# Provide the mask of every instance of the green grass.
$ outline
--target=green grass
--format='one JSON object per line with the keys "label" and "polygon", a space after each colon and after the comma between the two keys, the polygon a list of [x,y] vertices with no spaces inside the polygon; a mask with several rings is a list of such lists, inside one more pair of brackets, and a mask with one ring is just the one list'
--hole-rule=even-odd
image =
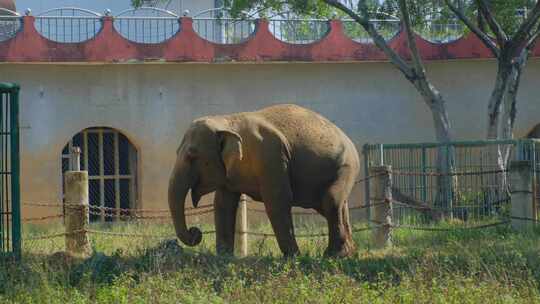
{"label": "green grass", "polygon": [[[371,248],[369,231],[354,234],[359,248],[357,255],[346,259],[328,259],[321,257],[326,245],[326,239],[298,239],[303,254],[293,259],[282,259],[274,238],[250,238],[250,256],[240,259],[215,255],[213,235],[205,235],[202,245],[194,248],[179,247],[173,242],[156,239],[126,238],[92,235],[91,240],[95,252],[89,259],[76,259],[59,252],[64,249],[63,238],[43,241],[25,241],[22,263],[0,262],[0,302],[29,303],[540,303],[540,231],[528,233],[515,233],[505,226],[478,231],[453,231],[448,233],[396,230],[394,234],[394,248],[377,251]],[[167,235],[172,233],[171,224],[121,223],[112,225],[97,225],[94,229],[122,232]],[[61,232],[61,226],[40,227],[36,226],[25,226],[25,236]],[[270,231],[266,225],[250,228],[259,231]],[[208,225],[202,230],[211,230],[214,226]]]}

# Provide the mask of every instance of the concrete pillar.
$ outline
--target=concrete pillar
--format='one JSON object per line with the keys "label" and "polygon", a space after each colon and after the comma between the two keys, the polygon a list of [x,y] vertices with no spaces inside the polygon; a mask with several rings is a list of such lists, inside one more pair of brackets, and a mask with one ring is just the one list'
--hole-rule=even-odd
{"label": "concrete pillar", "polygon": [[391,166],[377,166],[369,168],[369,176],[375,176],[370,183],[370,204],[372,207],[371,213],[373,217],[372,221],[377,227],[373,229],[373,239],[375,248],[383,248],[392,246],[392,215],[393,211],[392,204],[392,188]]}
{"label": "concrete pillar", "polygon": [[510,214],[511,218],[511,224],[514,229],[523,231],[532,228],[536,219],[535,204],[533,189],[534,189],[533,170],[533,166],[531,161],[512,161],[509,166],[510,178],[511,206],[511,210]]}
{"label": "concrete pillar", "polygon": [[[69,171],[65,173],[65,206],[66,251],[71,254],[77,256],[89,256],[92,252],[88,236],[86,232],[89,224],[89,203],[88,180],[88,171]],[[76,163],[80,163],[80,149],[77,148],[72,151],[73,168],[80,168]]]}
{"label": "concrete pillar", "polygon": [[235,243],[234,247],[236,256],[243,257],[247,256],[248,251],[247,228],[247,199],[246,195],[242,194],[240,198],[239,205],[237,211],[235,229],[236,230],[235,234]]}

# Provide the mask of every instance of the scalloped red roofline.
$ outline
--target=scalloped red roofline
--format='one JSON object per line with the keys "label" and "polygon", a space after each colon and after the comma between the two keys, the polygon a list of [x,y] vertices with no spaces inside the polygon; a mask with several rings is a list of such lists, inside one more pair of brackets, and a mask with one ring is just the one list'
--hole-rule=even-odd
{"label": "scalloped red roofline", "polygon": [[[269,22],[263,19],[258,20],[255,32],[243,43],[227,45],[213,43],[203,39],[193,30],[193,20],[188,17],[181,17],[181,30],[168,40],[158,44],[141,44],[127,40],[115,30],[112,17],[103,17],[103,28],[93,39],[79,43],[60,43],[48,40],[39,34],[34,25],[35,16],[24,16],[22,29],[11,39],[0,43],[0,61],[7,62],[104,62],[108,63],[137,61],[142,62],[162,61],[169,62],[286,62],[291,61],[314,62],[383,61],[387,58],[375,45],[358,43],[347,37],[339,20],[330,20],[330,30],[326,36],[312,44],[291,44],[280,41],[269,31]],[[491,53],[475,35],[469,34],[453,42],[440,44],[430,42],[417,35],[417,42],[422,58],[427,60],[475,59],[492,58]],[[391,47],[405,58],[410,58],[404,33],[400,32],[390,43]],[[540,44],[535,47],[533,57],[540,57]]]}

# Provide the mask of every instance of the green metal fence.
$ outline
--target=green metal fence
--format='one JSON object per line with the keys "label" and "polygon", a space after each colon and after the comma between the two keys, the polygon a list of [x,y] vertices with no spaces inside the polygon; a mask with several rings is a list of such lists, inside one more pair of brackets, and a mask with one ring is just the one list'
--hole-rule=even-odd
{"label": "green metal fence", "polygon": [[20,198],[20,169],[19,146],[19,121],[18,117],[19,105],[19,86],[14,84],[6,83],[0,83],[0,256],[9,255],[19,256],[21,251],[21,233]]}
{"label": "green metal fence", "polygon": [[[394,220],[399,224],[421,224],[432,220],[435,215],[469,221],[483,221],[499,217],[508,212],[510,197],[507,187],[507,172],[502,172],[497,160],[498,151],[509,151],[508,160],[530,160],[535,167],[533,178],[537,181],[536,176],[540,169],[539,155],[540,141],[531,139],[521,140],[477,141],[468,141],[445,143],[391,144],[367,144],[363,149],[365,176],[369,176],[368,171],[370,166],[383,164],[392,166],[393,174],[394,197],[399,201],[407,201],[404,205],[394,205]],[[446,163],[449,173],[457,173],[452,176],[438,176],[441,170],[441,161]],[[369,180],[365,188],[366,201],[369,201]],[[410,205],[431,207],[429,212],[420,208],[411,208]],[[539,188],[537,184],[537,198]]]}

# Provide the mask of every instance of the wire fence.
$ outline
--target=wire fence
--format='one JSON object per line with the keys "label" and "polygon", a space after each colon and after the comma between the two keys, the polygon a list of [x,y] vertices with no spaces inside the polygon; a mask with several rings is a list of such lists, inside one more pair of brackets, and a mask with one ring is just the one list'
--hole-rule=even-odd
{"label": "wire fence", "polygon": [[[513,221],[529,222],[533,224],[540,223],[538,219],[531,217],[525,217],[501,212],[494,216],[487,218],[470,220],[461,218],[457,221],[452,221],[441,224],[440,219],[421,222],[392,221],[388,222],[370,218],[361,225],[353,226],[351,230],[354,233],[372,231],[380,228],[401,230],[431,232],[435,233],[450,232],[475,231],[509,225]],[[156,221],[163,222],[171,219],[168,209],[128,209],[93,206],[88,206],[89,213],[99,215],[105,214],[109,217],[121,221]],[[420,205],[397,199],[377,199],[373,198],[367,203],[349,208],[350,211],[359,210],[375,210],[380,207],[392,206],[409,209],[413,211],[437,213],[451,217],[455,216],[455,209],[436,206],[435,204]],[[60,233],[54,233],[47,235],[33,235],[23,240],[36,241],[69,236],[74,234],[81,233],[111,237],[169,239],[177,237],[173,234],[159,234],[120,232],[92,229],[83,229],[75,231]],[[390,172],[391,176],[434,176],[439,177],[446,176],[459,177],[476,176],[507,173],[508,170],[467,171],[442,173],[432,172],[398,171]],[[204,205],[197,208],[185,208],[185,216],[189,218],[210,215],[214,213],[214,205]],[[39,203],[22,203],[29,207],[44,208],[55,207],[59,210],[73,208],[82,208],[79,204]],[[64,219],[64,213],[60,213],[37,217],[21,219],[25,223],[32,223],[60,219]],[[296,238],[323,238],[328,236],[327,232],[320,231],[312,232],[303,232],[295,234]],[[255,237],[274,237],[274,234],[262,231],[247,230],[242,233]],[[292,211],[293,216],[319,216],[317,212],[305,211]],[[387,174],[380,173],[366,177],[357,181],[357,184],[371,181]],[[267,213],[263,209],[247,208],[248,213]],[[504,203],[511,204],[511,194],[504,199]],[[216,230],[205,230],[203,234],[215,234]]]}

